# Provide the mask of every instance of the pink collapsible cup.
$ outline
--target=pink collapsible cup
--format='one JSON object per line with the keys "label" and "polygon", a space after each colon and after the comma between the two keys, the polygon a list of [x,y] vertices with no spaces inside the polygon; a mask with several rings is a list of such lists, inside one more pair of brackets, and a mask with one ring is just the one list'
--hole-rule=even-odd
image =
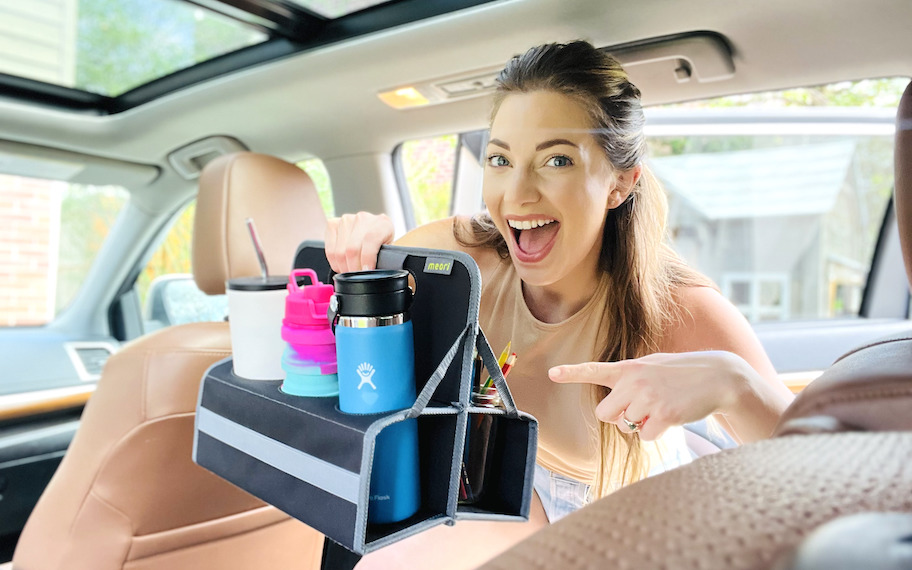
{"label": "pink collapsible cup", "polygon": [[[287,288],[286,307],[281,334],[288,347],[282,357],[282,368],[287,373],[282,388],[284,392],[295,395],[317,397],[338,395],[335,338],[327,315],[330,299],[333,294],[333,286],[321,283],[312,269],[296,269],[290,274]],[[299,277],[310,277],[311,285],[299,286]]]}

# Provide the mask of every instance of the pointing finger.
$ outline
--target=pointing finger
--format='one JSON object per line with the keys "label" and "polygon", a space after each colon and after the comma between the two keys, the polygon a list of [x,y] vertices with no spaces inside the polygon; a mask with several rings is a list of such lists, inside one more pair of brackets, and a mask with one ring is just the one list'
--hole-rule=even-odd
{"label": "pointing finger", "polygon": [[623,362],[589,362],[580,364],[555,366],[549,370],[549,376],[552,381],[562,383],[584,383],[595,384],[613,388],[620,378],[623,368]]}

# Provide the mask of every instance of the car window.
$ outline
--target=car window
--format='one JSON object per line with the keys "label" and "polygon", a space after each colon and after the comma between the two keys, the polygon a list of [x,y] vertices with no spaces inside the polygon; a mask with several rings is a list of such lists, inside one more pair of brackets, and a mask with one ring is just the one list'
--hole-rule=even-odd
{"label": "car window", "polygon": [[[199,290],[192,276],[191,254],[193,223],[196,204],[194,199],[174,219],[167,233],[157,247],[139,276],[135,285],[142,309],[144,333],[148,333],[164,327],[195,322],[220,321],[227,316],[227,299],[225,295],[208,295]],[[297,166],[309,174],[314,182],[323,207],[328,216],[332,216],[334,211],[332,191],[327,170],[320,159],[313,158],[297,163]]]}
{"label": "car window", "polygon": [[669,196],[669,228],[676,251],[710,277],[749,320],[756,322],[835,317],[858,314],[879,230],[892,189],[892,135],[843,134],[835,135],[704,135],[656,137],[651,140],[653,172],[662,180]]}
{"label": "car window", "polygon": [[453,202],[454,174],[456,169],[458,136],[456,134],[408,141],[399,146],[396,153],[398,169],[401,180],[400,187],[403,191],[403,201],[406,211],[408,227],[412,228],[451,215]]}
{"label": "car window", "polygon": [[328,172],[322,160],[318,158],[311,158],[298,162],[296,165],[307,173],[312,179],[314,183],[324,211],[329,218],[335,216],[335,210],[331,184]]}
{"label": "car window", "polygon": [[751,322],[820,319],[858,315],[875,247],[893,187],[893,113],[907,80],[881,79],[716,99],[655,110],[650,116],[657,125],[648,130],[651,168],[667,189],[669,200],[669,229],[675,249],[691,264],[709,276]]}
{"label": "car window", "polygon": [[137,279],[136,288],[142,308],[144,332],[148,333],[163,327],[194,322],[222,321],[227,313],[227,301],[224,295],[207,296],[197,287],[192,276],[191,256],[192,234],[196,202],[194,201],[187,205],[175,219],[166,235]]}
{"label": "car window", "polygon": [[[895,108],[908,79],[877,79],[699,101],[647,110],[648,163],[666,188],[669,201],[669,231],[672,244],[687,262],[709,276],[751,322],[801,320],[858,316],[872,258],[893,186],[893,140]],[[413,209],[416,226],[457,212],[473,213],[481,201],[482,152],[486,130],[403,143],[398,153],[405,185],[404,199]]]}
{"label": "car window", "polygon": [[93,186],[5,174],[0,174],[0,326],[31,326],[47,324],[73,300],[116,217],[128,199],[127,190],[116,186]]}

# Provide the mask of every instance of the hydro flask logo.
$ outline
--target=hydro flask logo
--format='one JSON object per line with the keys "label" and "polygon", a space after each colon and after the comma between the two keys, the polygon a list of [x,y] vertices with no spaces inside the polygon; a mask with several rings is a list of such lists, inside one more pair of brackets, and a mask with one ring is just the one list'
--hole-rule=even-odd
{"label": "hydro flask logo", "polygon": [[369,362],[362,362],[357,369],[357,373],[360,378],[360,382],[357,388],[360,391],[365,384],[371,385],[370,386],[373,390],[377,390],[376,385],[371,381],[375,371],[374,367]]}

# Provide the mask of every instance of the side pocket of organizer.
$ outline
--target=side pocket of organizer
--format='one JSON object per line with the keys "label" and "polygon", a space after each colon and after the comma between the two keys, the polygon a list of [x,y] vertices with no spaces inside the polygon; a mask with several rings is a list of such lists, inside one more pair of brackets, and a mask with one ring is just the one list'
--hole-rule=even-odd
{"label": "side pocket of organizer", "polygon": [[[486,519],[527,520],[529,515],[533,482],[538,430],[535,418],[518,410],[488,342],[480,330],[476,340],[476,348],[492,378],[504,408],[468,407],[467,431],[461,473],[461,494],[472,499],[458,504],[456,519]],[[483,474],[479,474],[478,458],[484,458]],[[474,484],[477,489],[465,488]]]}

